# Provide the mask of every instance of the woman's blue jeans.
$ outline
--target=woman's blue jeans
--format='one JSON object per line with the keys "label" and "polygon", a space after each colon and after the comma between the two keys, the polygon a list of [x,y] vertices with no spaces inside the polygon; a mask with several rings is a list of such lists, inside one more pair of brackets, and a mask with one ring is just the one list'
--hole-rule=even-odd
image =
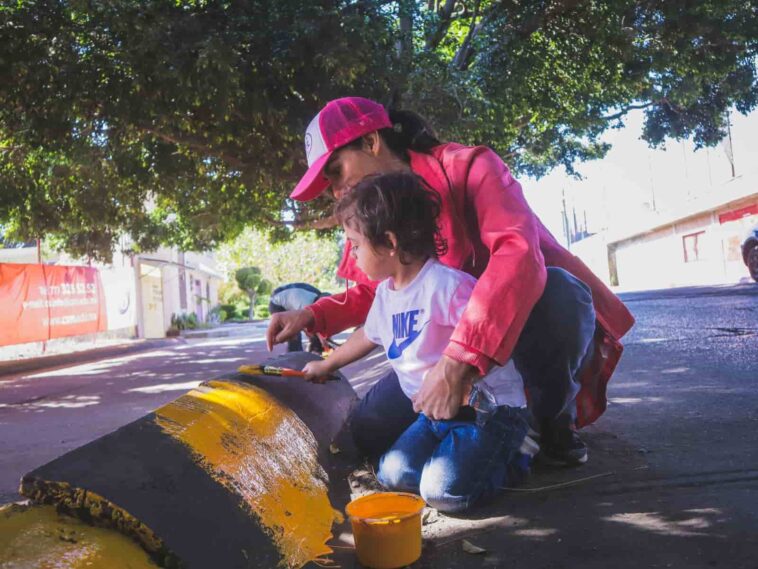
{"label": "woman's blue jeans", "polygon": [[380,459],[377,477],[382,484],[391,489],[419,494],[429,505],[441,511],[452,512],[464,510],[481,500],[490,497],[509,484],[512,472],[523,475],[518,469],[527,467],[519,450],[528,429],[526,410],[502,406],[481,428],[472,420],[431,420],[421,414]]}

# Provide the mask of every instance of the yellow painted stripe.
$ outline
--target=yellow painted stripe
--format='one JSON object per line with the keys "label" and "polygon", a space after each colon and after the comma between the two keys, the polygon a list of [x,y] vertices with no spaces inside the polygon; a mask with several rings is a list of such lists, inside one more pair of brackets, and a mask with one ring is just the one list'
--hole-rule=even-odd
{"label": "yellow painted stripe", "polygon": [[253,386],[223,381],[211,381],[156,411],[158,425],[168,434],[187,445],[193,452],[198,462],[213,478],[233,492],[239,495],[270,535],[283,557],[283,566],[296,568],[333,552],[325,543],[332,537],[331,524],[342,516],[332,508],[327,495],[327,476],[317,459],[317,442],[308,427],[290,410],[265,391]]}

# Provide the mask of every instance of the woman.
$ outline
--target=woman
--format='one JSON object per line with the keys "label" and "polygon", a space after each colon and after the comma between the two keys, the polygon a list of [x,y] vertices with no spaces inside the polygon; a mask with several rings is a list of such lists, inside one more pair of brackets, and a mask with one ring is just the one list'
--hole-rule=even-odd
{"label": "woman", "polygon": [[[469,273],[478,279],[467,308],[438,364],[430,371],[412,404],[403,404],[403,394],[393,373],[381,379],[364,397],[350,420],[357,446],[375,457],[386,451],[421,411],[430,419],[450,419],[457,414],[468,383],[485,374],[493,365],[502,365],[512,358],[529,392],[535,425],[540,431],[543,457],[566,464],[581,464],[587,461],[587,448],[573,429],[591,423],[605,410],[605,387],[622,351],[619,339],[633,326],[634,319],[620,300],[577,258],[560,246],[527,205],[519,185],[500,158],[491,149],[439,142],[421,117],[409,112],[387,113],[381,105],[363,98],[351,97],[329,102],[311,122],[304,137],[309,169],[290,196],[296,200],[311,200],[330,187],[336,200],[368,174],[412,170],[441,196],[440,229],[449,249],[440,262]],[[322,300],[302,310],[273,315],[267,333],[268,348],[304,330],[330,335],[364,322],[377,286],[356,268],[347,244],[337,275],[357,283],[344,293]]]}
{"label": "woman", "polygon": [[[273,315],[277,313],[302,309],[312,304],[320,298],[328,295],[328,293],[323,293],[317,288],[307,283],[298,282],[281,285],[272,291],[269,301],[269,313]],[[309,345],[308,351],[321,355],[324,350],[324,345],[316,334],[308,335]],[[292,336],[288,341],[288,352],[303,351],[301,333]]]}

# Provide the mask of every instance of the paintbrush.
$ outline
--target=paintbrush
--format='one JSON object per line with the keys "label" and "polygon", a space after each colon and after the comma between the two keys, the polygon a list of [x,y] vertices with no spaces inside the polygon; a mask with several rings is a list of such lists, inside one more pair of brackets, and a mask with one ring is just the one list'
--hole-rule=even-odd
{"label": "paintbrush", "polygon": [[[270,366],[265,366],[258,364],[253,365],[243,365],[238,368],[238,372],[248,375],[263,375],[272,376],[295,377],[305,377],[305,373],[301,371],[289,368]],[[336,376],[330,375],[322,380],[338,380]]]}
{"label": "paintbrush", "polygon": [[294,369],[271,366],[265,366],[257,364],[253,365],[243,365],[238,368],[238,372],[249,375],[260,375],[281,376],[304,377],[306,373]]}

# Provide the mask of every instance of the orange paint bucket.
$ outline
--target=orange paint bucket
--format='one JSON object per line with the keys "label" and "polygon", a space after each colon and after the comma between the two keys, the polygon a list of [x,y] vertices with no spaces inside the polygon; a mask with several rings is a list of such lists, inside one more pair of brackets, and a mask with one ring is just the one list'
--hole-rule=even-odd
{"label": "orange paint bucket", "polygon": [[364,496],[350,502],[346,507],[346,512],[351,521],[358,560],[362,565],[374,569],[394,569],[408,565],[416,561],[421,556],[421,513],[425,504],[422,498],[414,494],[406,493],[383,492]]}

